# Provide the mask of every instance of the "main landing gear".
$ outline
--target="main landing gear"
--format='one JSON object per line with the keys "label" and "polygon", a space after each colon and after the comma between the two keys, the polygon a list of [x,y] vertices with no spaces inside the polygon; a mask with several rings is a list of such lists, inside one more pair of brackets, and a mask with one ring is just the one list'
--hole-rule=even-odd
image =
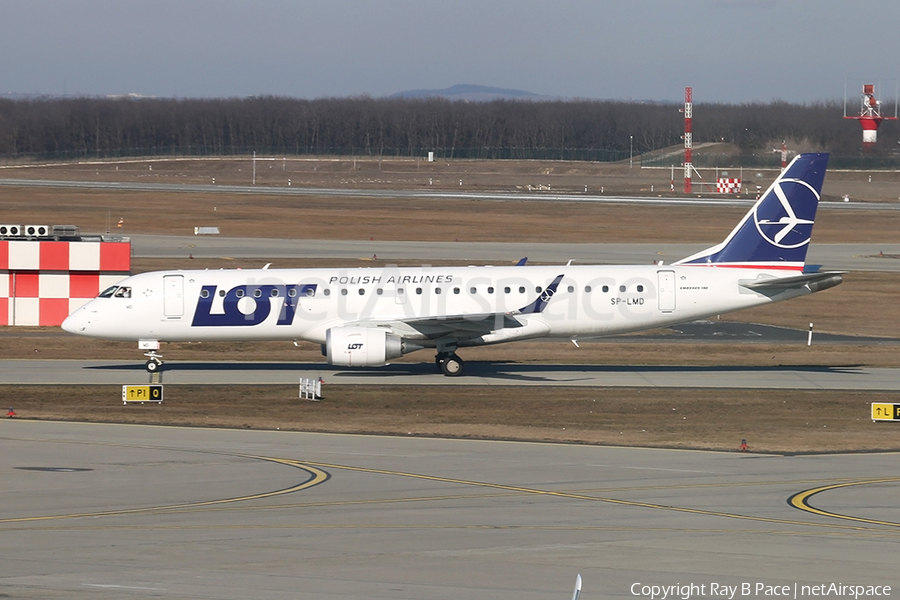
{"label": "main landing gear", "polygon": [[148,357],[148,361],[145,363],[145,367],[148,372],[152,373],[156,372],[161,369],[163,362],[162,355],[156,353],[156,352],[152,350],[144,355]]}
{"label": "main landing gear", "polygon": [[441,372],[446,376],[453,377],[461,375],[464,369],[464,361],[454,353],[440,352],[435,356],[435,363],[440,372]]}

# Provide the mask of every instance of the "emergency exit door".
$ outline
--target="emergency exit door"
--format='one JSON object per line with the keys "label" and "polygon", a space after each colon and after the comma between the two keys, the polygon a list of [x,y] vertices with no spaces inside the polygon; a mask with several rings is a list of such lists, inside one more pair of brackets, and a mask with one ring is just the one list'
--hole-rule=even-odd
{"label": "emergency exit door", "polygon": [[184,312],[183,287],[183,275],[168,275],[164,277],[164,313],[167,318],[177,318],[183,316]]}
{"label": "emergency exit door", "polygon": [[672,312],[676,309],[675,279],[675,275],[674,271],[666,270],[658,271],[658,287],[659,309],[662,312]]}

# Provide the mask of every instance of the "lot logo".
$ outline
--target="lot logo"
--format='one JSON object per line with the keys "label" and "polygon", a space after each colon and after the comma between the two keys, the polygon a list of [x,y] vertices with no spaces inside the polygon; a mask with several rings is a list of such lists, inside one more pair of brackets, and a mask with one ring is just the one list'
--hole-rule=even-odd
{"label": "lot logo", "polygon": [[[213,304],[216,297],[217,285],[202,286],[191,326],[203,327],[208,326],[253,326],[262,323],[270,315],[273,304],[280,304],[280,310],[276,325],[291,325],[301,296],[314,296],[317,285],[242,285],[234,287],[227,291],[222,300],[222,312],[213,313]],[[251,303],[253,309],[249,312],[243,312],[239,306],[243,299],[245,308]]]}
{"label": "lot logo", "polygon": [[815,190],[808,184],[801,180],[786,179],[776,183],[773,189],[774,198],[769,196],[757,206],[754,212],[754,218],[758,232],[771,244],[779,248],[792,249],[808,244],[810,240],[816,207],[819,197]]}

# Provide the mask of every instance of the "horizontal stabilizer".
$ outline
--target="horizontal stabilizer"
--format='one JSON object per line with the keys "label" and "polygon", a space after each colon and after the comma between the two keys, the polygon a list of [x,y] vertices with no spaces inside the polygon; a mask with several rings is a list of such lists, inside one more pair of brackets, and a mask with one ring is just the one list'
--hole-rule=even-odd
{"label": "horizontal stabilizer", "polygon": [[808,287],[811,293],[837,286],[842,282],[843,272],[821,272],[781,278],[772,278],[741,281],[740,285],[748,289],[761,292],[770,291],[778,292],[791,289],[798,289],[804,287]]}

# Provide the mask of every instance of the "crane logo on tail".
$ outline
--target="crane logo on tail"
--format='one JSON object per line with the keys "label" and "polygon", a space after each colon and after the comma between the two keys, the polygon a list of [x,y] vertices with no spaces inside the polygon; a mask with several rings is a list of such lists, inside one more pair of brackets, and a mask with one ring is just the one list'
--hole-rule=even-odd
{"label": "crane logo on tail", "polygon": [[[797,179],[784,179],[777,182],[772,190],[779,202],[760,202],[754,210],[754,220],[759,234],[772,245],[779,248],[790,249],[797,248],[809,243],[814,222],[815,209],[820,196],[814,188],[804,181]],[[812,209],[812,214],[801,214]],[[792,206],[790,198],[795,202]]]}

